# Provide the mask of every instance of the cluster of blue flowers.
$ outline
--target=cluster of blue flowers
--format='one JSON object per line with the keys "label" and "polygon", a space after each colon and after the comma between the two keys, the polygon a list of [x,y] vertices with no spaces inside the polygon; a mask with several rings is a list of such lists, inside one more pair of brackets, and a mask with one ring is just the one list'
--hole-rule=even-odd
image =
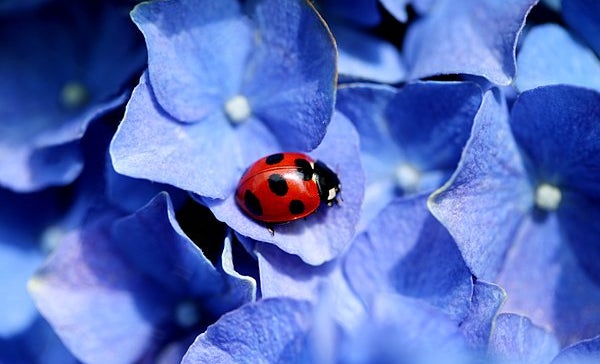
{"label": "cluster of blue flowers", "polygon": [[[600,0],[167,0],[135,1],[3,0],[0,9],[0,363],[238,363],[585,364],[600,362]],[[322,206],[309,217],[274,227],[275,233],[243,213],[235,201],[236,186],[245,169],[262,156],[287,151],[303,152],[327,164],[337,173],[342,187],[339,206]]]}

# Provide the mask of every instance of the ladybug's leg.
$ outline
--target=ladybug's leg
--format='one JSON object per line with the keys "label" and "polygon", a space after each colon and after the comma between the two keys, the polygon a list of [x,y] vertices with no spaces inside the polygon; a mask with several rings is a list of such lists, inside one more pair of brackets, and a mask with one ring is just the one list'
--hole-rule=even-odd
{"label": "ladybug's leg", "polygon": [[272,235],[270,236],[274,236],[275,232],[274,229],[274,225],[272,224],[266,224],[266,227],[269,232]]}

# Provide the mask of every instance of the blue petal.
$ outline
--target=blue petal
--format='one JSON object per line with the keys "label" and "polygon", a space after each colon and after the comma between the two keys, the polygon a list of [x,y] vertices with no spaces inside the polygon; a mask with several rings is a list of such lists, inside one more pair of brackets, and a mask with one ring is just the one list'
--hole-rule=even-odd
{"label": "blue petal", "polygon": [[500,309],[506,298],[506,293],[501,287],[494,284],[478,280],[474,282],[473,293],[467,318],[460,324],[460,328],[470,348],[477,352],[483,352],[487,347],[494,321]]}
{"label": "blue petal", "polygon": [[600,361],[600,336],[596,336],[595,338],[581,341],[562,350],[552,362],[551,364],[593,364]]}
{"label": "blue petal", "polygon": [[549,363],[558,352],[560,348],[558,341],[552,335],[541,328],[533,325],[528,318],[512,314],[500,314],[496,320],[489,345],[488,352],[492,358],[496,360],[494,363],[529,364],[544,364]]}
{"label": "blue petal", "polygon": [[333,111],[336,80],[336,51],[333,37],[323,21],[315,11],[310,2],[299,0],[282,2],[277,0],[255,0],[247,2],[247,13],[256,25],[255,35],[257,44],[248,62],[245,82],[240,93],[246,96],[251,106],[253,115],[263,123],[278,140],[282,148],[288,150],[309,151],[315,148],[324,136]]}
{"label": "blue petal", "polygon": [[14,364],[74,364],[79,363],[65,347],[48,324],[38,315],[34,323],[25,330],[17,335],[13,335],[8,339],[0,338],[0,362]]}
{"label": "blue petal", "polygon": [[598,178],[600,174],[600,107],[600,92],[572,86],[558,85],[539,88],[522,93],[513,107],[511,124],[515,138],[532,167],[536,182],[546,182],[568,190],[576,191],[595,199],[600,198],[600,184]]}
{"label": "blue petal", "polygon": [[151,278],[153,282],[158,282],[173,296],[183,296],[184,294],[205,296],[216,295],[224,289],[224,282],[220,280],[218,272],[197,246],[185,235],[175,220],[175,214],[168,194],[162,192],[146,205],[135,213],[117,221],[114,225],[112,231],[116,245],[132,269]]}
{"label": "blue petal", "polygon": [[[568,344],[597,334],[600,326],[600,286],[592,281],[581,268],[572,248],[564,239],[564,231],[556,214],[551,214],[544,218],[529,217],[523,221],[515,235],[513,244],[507,254],[502,270],[496,280],[506,290],[508,298],[503,308],[503,312],[512,312],[528,316],[534,323],[550,329],[563,344]],[[586,250],[593,250],[598,241],[596,236],[596,241]],[[580,230],[587,225],[581,225]],[[588,224],[594,224],[591,220]]]}
{"label": "blue petal", "polygon": [[139,5],[132,11],[132,18],[145,36],[148,50],[148,70],[151,84],[159,104],[171,115],[180,121],[197,121],[221,110],[225,101],[239,90],[244,74],[244,63],[249,54],[252,41],[252,34],[248,20],[244,18],[237,0],[212,1],[208,0],[198,1],[166,1],[145,2]]}
{"label": "blue petal", "polygon": [[331,261],[318,266],[311,266],[302,261],[298,256],[287,254],[271,244],[257,243],[255,247],[255,251],[258,257],[261,287],[262,297],[275,297],[279,296],[317,302],[319,297],[319,285],[329,277],[338,266],[338,261]]}
{"label": "blue petal", "polygon": [[165,311],[166,302],[173,299],[162,294],[158,286],[152,284],[134,271],[130,264],[121,258],[110,240],[108,231],[100,223],[83,231],[71,233],[54,252],[40,271],[30,281],[28,287],[37,306],[65,344],[79,359],[88,362],[129,363],[139,358],[155,337],[154,325],[163,320],[170,312]]}
{"label": "blue petal", "polygon": [[523,91],[546,85],[557,84],[568,84],[592,88],[600,91],[600,61],[593,52],[579,43],[566,31],[558,25],[548,24],[532,28],[526,35],[517,57],[518,73],[516,84],[519,90]]}
{"label": "blue petal", "polygon": [[305,262],[312,265],[319,265],[336,257],[346,248],[353,236],[355,227],[358,220],[364,189],[364,177],[360,163],[358,147],[358,136],[351,124],[343,115],[336,113],[329,125],[328,132],[320,146],[310,154],[315,158],[321,160],[330,166],[339,176],[342,186],[343,202],[338,206],[327,207],[323,206],[315,213],[303,219],[286,224],[276,226],[274,237],[270,234],[266,227],[252,220],[241,212],[236,203],[233,195],[224,200],[216,200],[202,199],[218,219],[226,223],[239,234],[257,240],[274,244],[287,253],[297,255]]}
{"label": "blue petal", "polygon": [[404,50],[411,79],[448,74],[471,74],[485,77],[494,84],[509,85],[515,76],[515,50],[517,39],[525,21],[526,15],[538,0],[495,0],[491,1],[467,0],[458,2],[450,0],[440,0],[425,18],[411,25],[406,36]]}
{"label": "blue petal", "polygon": [[562,0],[562,13],[563,17],[569,26],[573,28],[578,35],[585,39],[594,51],[598,54],[600,54],[600,37],[597,36],[600,34],[600,3],[595,0]]}
{"label": "blue petal", "polygon": [[426,14],[430,9],[436,2],[438,0],[380,0],[380,2],[385,8],[389,12],[399,21],[404,23],[408,20],[408,16],[406,11],[407,5],[412,5],[416,12],[420,14]]}
{"label": "blue petal", "polygon": [[345,21],[360,26],[375,26],[381,21],[381,15],[377,6],[378,0],[354,0],[350,1],[330,0],[319,0],[316,5],[323,14],[328,22],[337,21]]}
{"label": "blue petal", "polygon": [[[359,229],[363,228],[389,201],[399,196],[431,191],[447,180],[456,167],[463,147],[469,137],[473,119],[481,102],[481,91],[474,83],[444,82],[421,82],[407,85],[400,89],[364,84],[353,84],[341,86],[338,93],[337,108],[347,116],[357,128],[361,137],[361,155],[366,172],[367,184],[364,207]],[[408,178],[399,172],[405,169],[413,172]]]}
{"label": "blue petal", "polygon": [[123,122],[119,126],[110,146],[110,154],[116,171],[131,177],[147,179],[168,184],[207,196],[223,198],[233,192],[236,178],[241,171],[238,141],[231,126],[226,123],[217,115],[200,123],[184,124],[176,122],[162,111],[154,99],[146,77],[142,77],[128,104]]}
{"label": "blue petal", "polygon": [[104,178],[106,179],[106,194],[111,203],[128,212],[134,212],[145,205],[161,191],[166,191],[172,199],[175,209],[182,204],[189,195],[185,192],[171,186],[152,182],[151,181],[132,178],[116,173],[109,158],[107,158]]}
{"label": "blue petal", "polygon": [[364,325],[354,332],[341,346],[339,350],[340,362],[347,363],[449,363],[455,364],[467,362],[464,339],[459,330],[457,324],[439,310],[418,299],[413,299],[397,295],[381,295],[376,298],[370,318]]}
{"label": "blue petal", "polygon": [[0,184],[18,191],[35,191],[47,186],[68,184],[77,177],[82,167],[82,160],[77,143],[92,120],[123,103],[126,97],[122,88],[132,75],[141,68],[145,55],[132,26],[126,16],[113,5],[72,3],[61,2],[49,5],[46,12],[23,13],[3,22],[0,31],[0,53],[7,55],[0,60],[0,76],[3,80],[0,90],[0,109],[6,111],[0,124]]}
{"label": "blue petal", "polygon": [[282,298],[273,298],[259,301],[255,303],[246,305],[221,317],[217,322],[209,327],[206,332],[198,337],[182,360],[182,364],[217,363],[248,363],[252,362],[269,363],[289,363],[300,362],[306,351],[306,344],[304,339],[311,325],[310,314],[310,305],[305,302]]}
{"label": "blue petal", "polygon": [[383,292],[391,292],[421,299],[439,308],[457,321],[462,321],[466,317],[473,289],[471,274],[467,268],[453,240],[443,226],[431,216],[426,206],[427,195],[422,195],[411,199],[392,202],[372,221],[366,233],[366,238],[356,240],[351,247],[345,260],[344,269],[351,286],[365,302],[370,303],[377,294]]}
{"label": "blue petal", "polygon": [[402,57],[398,50],[393,44],[350,27],[339,24],[332,25],[338,48],[339,57],[338,62],[339,73],[343,76],[356,79],[372,80],[377,82],[390,83],[397,83],[403,81],[405,77],[405,70]]}
{"label": "blue petal", "polygon": [[0,231],[0,297],[3,297],[3,302],[0,306],[0,336],[5,338],[15,334],[29,326],[38,315],[36,310],[26,289],[26,282],[41,263],[43,258],[41,252],[23,247],[13,246],[14,242],[10,241],[11,236],[5,236],[5,231]]}
{"label": "blue petal", "polygon": [[468,266],[477,278],[490,281],[494,279],[501,266],[503,258],[512,240],[515,230],[532,205],[533,194],[524,165],[510,130],[506,105],[496,92],[488,91],[484,97],[482,105],[475,119],[471,136],[466,146],[456,171],[449,182],[430,197],[429,207],[433,214],[449,231],[454,238]]}

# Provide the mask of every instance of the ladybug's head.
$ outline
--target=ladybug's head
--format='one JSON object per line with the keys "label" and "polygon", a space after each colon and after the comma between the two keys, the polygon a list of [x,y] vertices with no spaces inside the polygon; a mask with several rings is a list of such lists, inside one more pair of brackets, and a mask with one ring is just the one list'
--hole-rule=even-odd
{"label": "ladybug's head", "polygon": [[318,187],[320,200],[325,203],[330,204],[337,202],[337,195],[340,191],[341,187],[340,181],[336,173],[335,173],[328,167],[322,162],[317,160],[314,165],[314,177]]}

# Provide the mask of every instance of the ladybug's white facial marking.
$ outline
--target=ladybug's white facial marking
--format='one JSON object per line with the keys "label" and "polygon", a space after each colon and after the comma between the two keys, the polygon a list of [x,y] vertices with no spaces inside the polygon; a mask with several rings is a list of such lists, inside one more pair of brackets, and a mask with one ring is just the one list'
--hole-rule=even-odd
{"label": "ladybug's white facial marking", "polygon": [[548,211],[555,211],[559,206],[562,199],[562,194],[559,188],[550,184],[542,183],[537,188],[535,192],[535,203],[537,207],[543,210]]}
{"label": "ladybug's white facial marking", "polygon": [[224,110],[227,117],[232,123],[237,124],[243,122],[250,117],[252,110],[247,98],[242,95],[235,95],[226,102],[224,106]]}
{"label": "ladybug's white facial marking", "polygon": [[413,193],[418,191],[420,185],[421,175],[420,171],[416,169],[413,165],[406,163],[402,163],[396,167],[395,173],[395,177],[397,185],[406,193]]}
{"label": "ladybug's white facial marking", "polygon": [[89,93],[86,87],[82,84],[78,82],[67,82],[63,87],[61,91],[60,99],[63,106],[68,109],[75,109],[80,107],[84,105],[89,99]]}

